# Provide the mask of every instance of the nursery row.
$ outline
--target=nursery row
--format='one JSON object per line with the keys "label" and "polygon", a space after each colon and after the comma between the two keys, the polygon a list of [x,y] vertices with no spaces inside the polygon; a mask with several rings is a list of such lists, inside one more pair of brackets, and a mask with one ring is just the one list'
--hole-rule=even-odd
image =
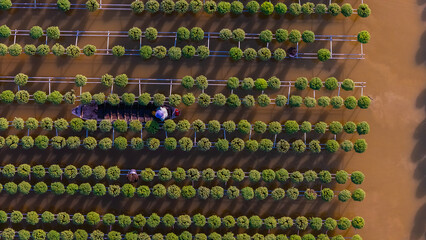
{"label": "nursery row", "polygon": [[16,237],[22,240],[46,240],[44,239],[51,240],[85,240],[89,239],[94,240],[163,240],[238,240],[331,240],[343,240],[347,239],[356,240],[362,240],[361,236],[357,234],[350,238],[346,238],[341,235],[338,235],[331,237],[325,234],[320,234],[316,236],[309,234],[302,235],[294,234],[287,236],[283,234],[270,234],[264,235],[257,233],[251,236],[246,233],[240,233],[235,236],[234,232],[229,232],[222,235],[218,233],[214,232],[207,235],[203,233],[197,233],[194,235],[187,231],[185,231],[178,235],[172,232],[165,235],[158,233],[149,236],[146,232],[138,233],[134,231],[123,234],[116,231],[111,231],[106,234],[99,230],[95,230],[89,234],[86,230],[80,229],[73,232],[70,230],[66,230],[58,233],[56,230],[51,230],[47,232],[42,229],[37,229],[31,232],[24,229],[17,232],[11,228],[6,228],[0,233],[3,240],[12,240]]}
{"label": "nursery row", "polygon": [[200,199],[221,199],[226,197],[228,199],[235,199],[240,196],[245,200],[253,200],[251,199],[263,200],[271,198],[274,200],[281,200],[286,197],[292,200],[296,200],[302,196],[308,200],[314,200],[319,197],[324,201],[328,202],[337,197],[339,201],[345,202],[352,198],[354,201],[363,201],[365,197],[365,192],[359,188],[351,192],[347,189],[337,192],[335,192],[329,188],[323,188],[319,191],[309,188],[304,191],[300,191],[294,187],[289,188],[285,190],[282,188],[277,188],[270,190],[266,187],[259,187],[255,188],[249,187],[245,187],[240,189],[235,186],[230,186],[227,190],[220,186],[215,186],[210,188],[202,186],[195,188],[191,185],[186,185],[182,187],[173,184],[167,187],[162,184],[156,184],[151,188],[145,185],[141,185],[135,188],[132,184],[124,184],[123,186],[115,185],[106,186],[101,183],[96,183],[92,187],[90,183],[83,183],[79,185],[72,183],[65,186],[62,182],[54,182],[49,186],[43,182],[39,182],[32,186],[29,182],[23,181],[20,183],[8,182],[1,186],[8,194],[13,195],[19,193],[26,195],[33,191],[37,194],[43,194],[51,192],[57,195],[61,195],[65,194],[72,195],[78,194],[86,196],[92,195],[97,196],[103,196],[108,195],[112,197],[124,196],[128,198],[137,197],[146,198],[152,196],[158,198],[164,198],[177,199],[181,197],[185,199],[191,199],[196,197]]}
{"label": "nursery row", "polygon": [[161,93],[156,93],[152,96],[148,93],[141,93],[138,97],[132,93],[125,93],[120,97],[118,94],[112,93],[107,96],[101,92],[93,95],[89,92],[83,92],[80,96],[76,96],[74,89],[63,94],[58,91],[54,91],[48,94],[40,90],[31,95],[27,90],[20,90],[14,93],[12,90],[6,90],[0,93],[0,102],[9,104],[15,101],[19,104],[26,104],[33,100],[39,104],[51,103],[54,104],[60,104],[64,102],[69,104],[73,104],[77,101],[84,105],[94,103],[101,105],[107,103],[113,106],[123,103],[127,106],[133,106],[136,102],[140,105],[145,106],[152,102],[156,106],[163,106],[166,102],[175,107],[182,103],[187,106],[190,106],[196,102],[202,107],[207,107],[211,105],[220,106],[227,106],[232,108],[236,108],[242,105],[246,107],[252,107],[256,105],[263,107],[270,105],[275,105],[281,107],[288,105],[291,107],[300,107],[305,106],[309,108],[313,108],[317,106],[323,107],[327,107],[331,105],[333,109],[338,109],[344,107],[347,109],[355,109],[357,106],[362,109],[367,109],[371,103],[371,99],[367,96],[362,96],[357,99],[355,96],[349,96],[344,99],[340,96],[335,96],[331,97],[323,96],[317,99],[313,97],[303,97],[296,95],[292,95],[288,98],[284,95],[277,95],[273,100],[266,94],[262,93],[256,98],[252,95],[247,95],[241,99],[237,94],[232,93],[227,98],[223,93],[218,93],[211,96],[205,93],[199,94],[197,99],[193,93],[187,93],[181,96],[180,94],[172,94],[168,97]]}
{"label": "nursery row", "polygon": [[52,9],[55,5],[61,11],[66,12],[72,9],[86,9],[91,12],[99,10],[132,10],[135,14],[139,14],[146,12],[153,14],[159,12],[166,14],[170,14],[175,13],[179,14],[204,12],[208,14],[217,14],[221,15],[230,14],[239,15],[245,13],[253,14],[260,13],[266,16],[274,14],[281,15],[289,14],[293,16],[305,15],[306,16],[314,14],[323,15],[337,16],[341,14],[346,17],[350,17],[354,13],[363,18],[367,17],[371,14],[371,10],[368,5],[363,3],[359,5],[357,9],[353,9],[352,4],[346,3],[341,5],[334,3],[327,5],[321,3],[317,4],[312,2],[307,2],[302,4],[298,3],[292,3],[288,6],[281,2],[276,3],[275,5],[267,1],[259,4],[260,1],[250,1],[245,5],[240,1],[235,1],[231,2],[223,1],[218,2],[210,0],[207,1],[195,0],[188,1],[184,0],[164,0],[160,1],[154,0],[149,0],[145,2],[137,0],[133,1],[130,5],[126,4],[103,3],[96,0],[89,0],[84,4],[71,4],[69,0],[57,0],[57,4],[51,3],[37,3],[33,4],[27,3],[17,3],[13,4],[11,0],[5,0],[0,2],[0,10],[6,10],[13,8],[22,8],[39,9],[47,8]]}
{"label": "nursery row", "polygon": [[[231,40],[237,42],[241,42],[246,39],[253,40],[259,40],[264,43],[269,43],[275,40],[280,43],[287,41],[295,44],[301,42],[310,43],[314,42],[317,37],[321,38],[325,35],[315,35],[315,33],[309,30],[301,31],[295,29],[290,31],[281,28],[277,29],[274,33],[268,29],[264,30],[259,33],[246,33],[243,29],[239,28],[233,30],[226,28],[221,29],[219,32],[205,32],[201,27],[194,27],[190,29],[183,27],[179,27],[176,32],[159,32],[155,27],[147,27],[144,32],[143,30],[137,27],[133,27],[127,31],[77,31],[63,30],[62,35],[66,37],[80,36],[84,37],[86,35],[94,37],[99,36],[103,36],[107,34],[111,37],[128,37],[133,40],[141,40],[141,38],[145,38],[150,41],[154,41],[158,38],[172,38],[179,41],[193,41],[198,42],[206,38],[210,39]],[[34,39],[38,39],[44,36],[49,39],[58,40],[61,36],[61,30],[56,26],[51,26],[44,30],[38,26],[34,26],[29,30],[24,30],[20,29],[12,30],[6,25],[2,25],[0,28],[0,38],[9,38],[11,35],[16,36],[28,36]],[[358,41],[362,43],[368,43],[370,36],[367,31],[362,31],[358,33]],[[363,39],[368,36],[368,39]],[[359,37],[363,34],[362,38]]]}
{"label": "nursery row", "polygon": [[319,90],[323,87],[328,90],[342,89],[346,91],[351,91],[358,87],[362,88],[365,87],[365,82],[355,82],[351,79],[345,79],[340,82],[335,77],[330,77],[323,81],[318,77],[314,77],[309,80],[305,77],[299,77],[294,81],[281,81],[278,77],[273,76],[266,80],[265,78],[255,78],[247,77],[241,80],[236,77],[231,77],[226,80],[212,80],[203,75],[196,76],[185,76],[181,79],[164,79],[130,78],[125,74],[118,75],[114,78],[111,74],[105,74],[100,77],[87,77],[78,73],[75,77],[30,77],[22,72],[14,76],[2,76],[0,82],[13,82],[21,88],[29,83],[74,83],[76,87],[82,87],[89,83],[96,84],[100,83],[102,86],[109,87],[115,86],[123,88],[129,85],[144,85],[145,83],[171,86],[180,85],[187,89],[191,89],[195,87],[202,90],[206,89],[210,86],[225,86],[231,90],[241,89],[246,90],[256,90],[263,91],[268,89],[273,90],[277,90],[283,87],[294,87],[299,90],[304,90],[308,88],[315,90]]}
{"label": "nursery row", "polygon": [[[210,56],[213,57],[229,57],[233,60],[236,61],[244,59],[248,61],[252,61],[258,59],[262,61],[267,61],[272,60],[281,61],[288,57],[285,50],[281,48],[277,48],[272,52],[269,48],[265,47],[256,50],[253,48],[247,48],[243,51],[240,47],[233,47],[228,51],[210,51],[208,47],[204,45],[201,45],[196,48],[190,44],[182,48],[173,46],[168,49],[163,46],[152,47],[148,45],[144,45],[139,49],[126,49],[122,45],[117,45],[109,49],[98,49],[93,45],[86,45],[82,50],[76,45],[70,45],[66,48],[59,44],[53,45],[51,50],[48,45],[44,44],[40,45],[37,47],[31,44],[24,45],[24,50],[22,46],[16,43],[9,46],[0,43],[0,56],[4,56],[9,53],[12,56],[17,56],[21,55],[22,51],[26,54],[31,56],[36,55],[45,56],[51,54],[58,56],[66,55],[73,58],[83,55],[89,56],[98,55],[112,55],[118,57],[139,55],[146,60],[154,57],[158,59],[164,59],[167,55],[171,60],[190,59],[188,58],[198,57],[204,59]],[[333,58],[330,50],[324,48],[317,51],[316,57],[323,62]],[[300,57],[296,58],[303,58],[303,54],[299,53]]]}
{"label": "nursery row", "polygon": [[343,124],[338,121],[334,121],[328,124],[321,121],[313,124],[306,120],[300,124],[293,120],[288,120],[284,122],[274,121],[267,124],[262,121],[258,121],[251,123],[246,120],[240,120],[237,124],[233,120],[229,120],[222,123],[216,120],[210,120],[207,124],[199,119],[195,120],[191,123],[185,119],[177,121],[169,119],[162,123],[152,120],[145,122],[138,120],[132,120],[128,122],[125,120],[120,119],[113,121],[107,119],[101,120],[98,124],[97,120],[83,120],[80,118],[73,118],[69,123],[66,119],[62,118],[54,120],[48,117],[43,118],[40,120],[31,117],[26,120],[16,117],[10,122],[5,118],[0,118],[0,131],[6,130],[11,126],[18,130],[28,129],[29,130],[35,130],[39,128],[46,130],[53,130],[62,131],[70,129],[74,132],[80,132],[84,130],[91,132],[99,130],[102,132],[111,132],[112,129],[119,132],[124,133],[128,131],[139,133],[144,129],[149,133],[155,134],[161,130],[171,133],[176,131],[181,132],[186,132],[191,129],[196,132],[201,132],[218,133],[222,130],[227,133],[231,133],[237,131],[242,134],[252,134],[252,132],[260,134],[267,132],[277,135],[283,132],[290,134],[299,132],[308,133],[313,130],[317,133],[324,134],[327,130],[336,135],[344,132],[351,134],[356,132],[360,135],[364,135],[369,133],[370,127],[368,123],[363,121],[356,124],[350,121]]}
{"label": "nursery row", "polygon": [[103,150],[109,150],[113,147],[119,150],[124,150],[129,147],[134,150],[140,150],[145,147],[152,151],[154,151],[162,147],[169,151],[180,150],[188,152],[194,149],[201,151],[207,151],[215,147],[218,151],[225,152],[229,150],[233,152],[239,152],[245,149],[250,152],[254,152],[258,151],[269,152],[275,150],[280,153],[287,153],[290,149],[297,153],[302,153],[308,150],[313,153],[319,153],[324,149],[331,153],[336,153],[340,148],[346,152],[354,150],[358,153],[362,153],[366,151],[367,147],[367,142],[363,139],[357,139],[354,143],[349,140],[345,140],[339,144],[337,140],[327,140],[326,144],[322,144],[317,140],[311,140],[308,145],[302,140],[296,140],[291,143],[283,139],[278,141],[267,139],[262,139],[259,141],[251,139],[245,141],[240,138],[235,138],[229,141],[226,139],[219,139],[215,142],[211,142],[208,138],[204,137],[200,139],[192,139],[187,137],[183,137],[178,140],[172,137],[167,137],[163,142],[156,138],[149,138],[145,140],[138,137],[131,138],[130,143],[126,138],[121,136],[113,139],[106,137],[98,141],[93,137],[86,137],[82,139],[77,136],[71,136],[66,139],[61,136],[55,136],[50,139],[44,135],[39,135],[34,139],[30,136],[25,136],[21,138],[15,135],[10,135],[5,138],[0,135],[0,149],[6,146],[10,149],[17,149],[20,144],[23,149],[30,149],[35,146],[39,149],[46,149],[49,145],[56,149],[62,149],[66,147],[69,149],[76,149],[81,146],[88,150],[95,150],[96,147]]}
{"label": "nursery row", "polygon": [[[225,28],[217,32],[205,32],[201,27],[194,27],[190,29],[181,26],[176,32],[159,32],[155,27],[148,27],[143,31],[137,27],[132,27],[128,32],[120,31],[109,31],[111,36],[110,37],[128,37],[133,40],[140,40],[141,38],[145,38],[150,41],[154,41],[158,38],[175,38],[176,40],[183,41],[189,40],[198,42],[206,38],[207,35],[209,39],[232,40],[236,42],[241,42],[248,39],[260,40],[265,43],[271,42],[274,38],[278,42],[283,42],[288,41],[292,43],[298,43],[302,41],[306,43],[311,43],[315,41],[315,33],[306,29],[302,34],[299,30],[293,30],[289,31],[284,29],[279,29],[274,33],[270,30],[264,30],[259,33],[246,33],[243,29],[239,28],[232,30]],[[13,34],[11,29],[6,25],[2,25],[0,28],[0,38],[7,38],[12,35],[21,36],[28,35],[33,39],[44,37],[56,40],[61,37],[61,31],[57,26],[51,26],[44,30],[38,26],[34,26],[29,30],[13,30]],[[78,36],[82,36],[91,32],[101,33],[103,31],[75,31],[79,33]],[[64,30],[62,36],[74,36],[74,31],[68,31]]]}
{"label": "nursery row", "polygon": [[285,230],[294,227],[300,230],[305,230],[309,228],[313,230],[325,230],[329,231],[333,230],[337,227],[341,230],[348,230],[351,226],[357,229],[364,228],[365,222],[362,217],[357,216],[350,220],[345,217],[336,220],[332,218],[328,218],[324,220],[319,217],[313,217],[309,219],[304,216],[300,216],[294,219],[285,216],[278,218],[270,216],[263,219],[257,215],[249,216],[236,216],[229,215],[222,217],[216,215],[206,216],[200,214],[196,214],[192,216],[186,215],[180,215],[176,217],[170,214],[166,214],[163,216],[154,213],[149,216],[144,216],[140,214],[133,216],[122,215],[116,216],[110,213],[102,215],[92,211],[86,214],[78,213],[71,214],[64,212],[56,214],[46,211],[41,214],[34,211],[23,213],[16,211],[9,213],[0,210],[0,223],[6,223],[8,219],[14,224],[25,222],[31,225],[36,225],[40,223],[47,224],[56,222],[61,225],[69,225],[67,224],[80,225],[86,223],[93,226],[103,223],[104,225],[111,226],[117,224],[122,228],[126,228],[130,226],[140,229],[146,226],[152,228],[156,228],[162,226],[170,228],[177,227],[181,229],[187,229],[193,226],[201,228],[206,226],[211,229],[217,229],[221,227],[229,228],[254,229],[264,228],[268,229],[273,229],[278,227]]}
{"label": "nursery row", "polygon": [[[232,171],[225,168],[215,171],[210,168],[199,170],[195,168],[185,169],[179,167],[175,170],[170,170],[166,166],[158,170],[153,170],[149,167],[138,171],[143,182],[152,182],[156,176],[162,182],[173,180],[177,182],[181,182],[185,180],[210,182],[217,179],[221,182],[225,183],[231,180],[236,182],[240,182],[247,178],[253,183],[263,181],[268,183],[276,181],[280,183],[285,183],[289,180],[293,183],[301,183],[304,181],[308,183],[318,180],[322,183],[330,183],[334,178],[338,184],[345,184],[349,178],[353,184],[360,184],[365,180],[365,175],[359,171],[355,171],[350,174],[344,170],[340,170],[333,174],[326,170],[318,172],[312,170],[308,170],[303,173],[298,171],[290,172],[282,168],[276,171],[272,169],[267,169],[260,171],[254,169],[246,172],[239,168],[237,168]],[[12,164],[8,164],[0,168],[1,175],[9,179],[17,175],[23,178],[29,178],[32,176],[38,179],[44,178],[48,174],[49,178],[58,179],[63,176],[67,179],[74,179],[78,177],[86,179],[92,176],[97,180],[101,180],[106,177],[108,180],[115,181],[119,179],[121,175],[126,175],[130,170],[122,170],[116,166],[106,168],[100,165],[93,168],[87,165],[78,168],[73,165],[68,165],[62,169],[59,165],[54,164],[46,168],[42,165],[31,166],[27,164],[21,164],[16,167]]]}

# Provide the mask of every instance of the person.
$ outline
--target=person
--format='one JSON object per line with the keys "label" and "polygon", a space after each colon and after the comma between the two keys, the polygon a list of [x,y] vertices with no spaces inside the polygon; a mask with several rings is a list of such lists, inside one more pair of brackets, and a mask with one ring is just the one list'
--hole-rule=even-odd
{"label": "person", "polygon": [[127,175],[127,178],[130,183],[134,183],[138,181],[139,177],[135,169],[131,169]]}
{"label": "person", "polygon": [[290,47],[287,51],[287,55],[291,58],[296,58],[297,54],[297,48],[293,47]]}
{"label": "person", "polygon": [[172,114],[172,119],[178,117],[179,117],[180,113],[179,109],[175,108]]}
{"label": "person", "polygon": [[155,113],[155,117],[162,121],[163,121],[168,117],[168,113],[166,108],[164,107],[161,107],[157,108],[157,109]]}

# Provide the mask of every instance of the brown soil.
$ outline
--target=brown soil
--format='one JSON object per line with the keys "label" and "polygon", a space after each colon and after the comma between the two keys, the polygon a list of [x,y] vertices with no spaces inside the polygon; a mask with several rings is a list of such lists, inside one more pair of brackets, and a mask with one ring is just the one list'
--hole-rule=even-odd
{"label": "brown soil", "polygon": [[[317,33],[330,34],[354,34],[366,28],[372,35],[371,43],[365,46],[366,60],[331,61],[324,63],[313,61],[292,61],[259,63],[233,62],[227,59],[214,58],[201,62],[193,60],[175,62],[154,60],[144,62],[137,57],[97,57],[73,59],[50,57],[1,57],[0,62],[0,75],[13,75],[22,71],[31,76],[73,76],[78,73],[88,76],[100,76],[108,72],[113,75],[123,73],[136,77],[171,78],[203,74],[212,79],[217,78],[256,76],[267,77],[275,75],[282,79],[290,80],[302,75],[309,77],[318,76],[322,78],[334,76],[340,79],[348,78],[368,82],[366,93],[374,99],[372,107],[367,110],[311,110],[301,109],[280,111],[277,107],[257,108],[252,111],[191,107],[183,109],[183,116],[188,119],[248,120],[281,121],[288,119],[316,121],[368,121],[373,130],[366,138],[369,144],[367,152],[363,154],[279,155],[275,153],[261,154],[205,154],[194,152],[190,154],[159,152],[111,151],[107,153],[99,151],[17,151],[1,150],[1,164],[12,163],[54,163],[82,165],[117,165],[124,168],[138,168],[167,166],[173,168],[178,166],[203,168],[240,167],[246,169],[280,168],[284,167],[290,170],[325,169],[333,170],[344,169],[348,171],[361,170],[368,176],[361,187],[368,193],[365,202],[331,203],[299,201],[293,202],[288,200],[278,203],[271,201],[206,201],[194,200],[188,201],[119,199],[86,197],[22,196],[13,197],[2,194],[0,198],[1,208],[7,210],[18,209],[24,211],[35,210],[40,211],[44,210],[76,212],[98,211],[131,214],[156,212],[221,214],[248,215],[252,214],[296,217],[300,215],[328,217],[346,216],[350,218],[358,215],[365,218],[367,227],[357,232],[367,239],[421,239],[425,237],[426,206],[425,201],[425,116],[426,88],[424,81],[426,74],[426,37],[425,24],[426,2],[422,0],[391,0],[383,4],[377,1],[368,1],[374,13],[367,19],[352,17],[348,19],[311,17],[287,18],[239,17],[181,16],[136,16],[128,12],[101,12],[90,14],[85,11],[72,11],[68,17],[58,11],[40,11],[18,10],[0,13],[1,22],[13,28],[28,29],[34,25],[46,26],[57,25],[62,29],[111,30],[126,30],[134,26],[146,27],[153,26],[162,31],[174,31],[180,26],[200,26],[209,31],[217,31],[224,27],[233,28],[241,27],[248,32],[257,32],[267,28],[310,29]],[[70,117],[71,106],[36,106],[32,104],[20,106],[1,105],[0,114],[8,118],[33,116]],[[338,235],[353,236],[354,230],[346,232],[336,231]],[[344,187],[355,189],[353,185],[332,187],[338,190]],[[357,136],[345,135],[341,139],[359,138]]]}

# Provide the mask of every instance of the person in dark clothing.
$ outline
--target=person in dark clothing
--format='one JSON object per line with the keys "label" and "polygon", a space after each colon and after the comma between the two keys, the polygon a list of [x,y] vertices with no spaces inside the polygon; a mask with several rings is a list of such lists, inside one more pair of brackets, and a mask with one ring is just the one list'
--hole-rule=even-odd
{"label": "person in dark clothing", "polygon": [[134,183],[138,181],[139,177],[135,169],[131,169],[127,175],[127,178],[130,183]]}
{"label": "person in dark clothing", "polygon": [[297,55],[297,48],[293,47],[290,47],[287,51],[287,55],[291,58],[295,58]]}

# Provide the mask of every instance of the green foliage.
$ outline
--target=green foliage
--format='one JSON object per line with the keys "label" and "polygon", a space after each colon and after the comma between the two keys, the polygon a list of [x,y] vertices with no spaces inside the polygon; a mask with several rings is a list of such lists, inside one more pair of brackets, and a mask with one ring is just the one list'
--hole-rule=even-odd
{"label": "green foliage", "polygon": [[371,10],[367,4],[360,4],[357,10],[357,12],[359,16],[364,18],[369,16],[371,14]]}
{"label": "green foliage", "polygon": [[260,7],[258,2],[256,1],[251,1],[247,3],[245,7],[248,11],[249,13],[253,14],[258,12]]}
{"label": "green foliage", "polygon": [[231,4],[231,13],[238,15],[238,14],[242,14],[242,13],[244,9],[244,5],[239,1],[233,1]]}
{"label": "green foliage", "polygon": [[369,106],[371,102],[371,99],[367,96],[361,96],[358,100],[358,106],[362,109],[367,109]]}
{"label": "green foliage", "polygon": [[217,4],[217,11],[221,14],[225,14],[230,12],[231,8],[231,3],[223,1],[222,1]]}
{"label": "green foliage", "polygon": [[56,56],[60,56],[64,55],[66,50],[65,47],[58,43],[55,43],[52,47],[51,49],[53,54]]}
{"label": "green foliage", "polygon": [[271,15],[274,11],[274,5],[272,3],[268,2],[263,2],[260,7],[260,11],[265,15]]}
{"label": "green foliage", "polygon": [[365,152],[368,146],[367,142],[363,139],[357,139],[354,144],[354,148],[355,152],[360,153],[361,153]]}
{"label": "green foliage", "polygon": [[64,12],[68,12],[66,11],[70,10],[71,4],[69,1],[70,0],[57,0],[57,5],[58,9],[59,9]]}
{"label": "green foliage", "polygon": [[209,0],[204,2],[204,11],[209,14],[212,14],[216,12],[217,8],[216,2],[211,0]]}
{"label": "green foliage", "polygon": [[339,192],[338,197],[339,201],[344,202],[349,201],[347,200],[351,199],[351,193],[350,191],[345,189],[346,190],[340,191],[340,194]]}
{"label": "green foliage", "polygon": [[319,50],[318,49],[317,56],[319,61],[324,62],[330,59],[331,58],[331,54],[330,50],[326,49],[327,48],[323,48]]}
{"label": "green foliage", "polygon": [[364,30],[365,31],[360,31],[357,36],[358,42],[363,43],[361,44],[365,44],[369,42],[371,38],[370,34],[369,32]]}
{"label": "green foliage", "polygon": [[153,0],[148,0],[145,5],[146,10],[151,13],[155,13],[159,11],[160,5],[158,2],[159,1]]}
{"label": "green foliage", "polygon": [[224,106],[226,104],[226,100],[227,100],[225,96],[221,93],[218,93],[213,96],[213,98],[212,103],[217,106]]}
{"label": "green foliage", "polygon": [[240,48],[236,47],[232,47],[229,52],[229,56],[230,56],[232,60],[236,61],[241,59],[243,55],[243,51]]}
{"label": "green foliage", "polygon": [[13,44],[8,47],[8,51],[11,56],[19,56],[22,52],[22,48],[19,44],[15,43],[16,44]]}
{"label": "green foliage", "polygon": [[[97,50],[96,46],[89,44],[88,44],[83,47],[83,51],[84,55],[89,56],[93,56],[96,52]],[[97,1],[95,0],[90,0],[87,2],[92,1]]]}

